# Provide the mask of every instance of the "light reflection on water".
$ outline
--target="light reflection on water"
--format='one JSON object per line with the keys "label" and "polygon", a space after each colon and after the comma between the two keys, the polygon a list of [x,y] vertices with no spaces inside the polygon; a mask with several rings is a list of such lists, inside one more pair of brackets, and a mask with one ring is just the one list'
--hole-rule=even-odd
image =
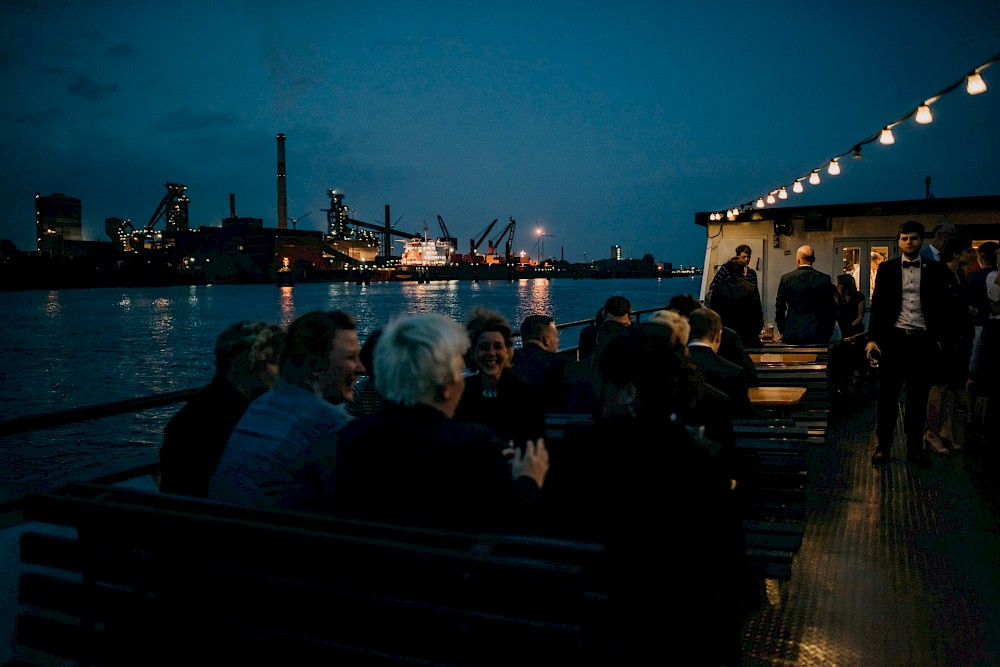
{"label": "light reflection on water", "polygon": [[[630,299],[635,309],[662,307],[677,293],[699,294],[700,278],[608,280],[537,279],[516,281],[439,281],[428,283],[300,283],[293,287],[266,285],[225,285],[6,292],[0,330],[0,419],[38,414],[204,385],[215,370],[212,352],[216,335],[230,324],[249,318],[286,324],[308,311],[342,309],[358,317],[360,338],[401,312],[439,312],[462,322],[473,305],[486,305],[504,314],[515,329],[528,313],[549,313],[560,323],[589,319],[608,297],[618,293]],[[128,442],[108,460],[128,460],[130,449],[148,454],[157,450],[164,421],[177,407],[168,407],[159,417],[144,412],[121,420],[101,420],[87,426],[87,441]],[[79,448],[80,439],[57,434],[57,430],[43,430],[17,438],[0,439],[0,447],[9,457],[25,447],[23,440],[60,448]],[[575,346],[578,330],[561,331],[561,347]],[[1,461],[16,479],[23,467],[16,458]]]}

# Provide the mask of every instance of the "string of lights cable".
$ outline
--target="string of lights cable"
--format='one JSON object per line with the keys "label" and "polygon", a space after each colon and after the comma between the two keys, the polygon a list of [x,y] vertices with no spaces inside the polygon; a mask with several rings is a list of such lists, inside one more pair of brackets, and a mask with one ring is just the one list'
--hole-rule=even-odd
{"label": "string of lights cable", "polygon": [[964,84],[967,93],[974,96],[986,92],[987,86],[981,74],[983,70],[1000,60],[1000,52],[988,60],[971,70],[953,83],[924,101],[896,120],[886,124],[879,130],[870,136],[853,144],[850,148],[836,155],[805,174],[758,197],[754,200],[735,206],[724,211],[711,213],[708,219],[720,222],[724,217],[731,221],[736,219],[742,211],[763,208],[780,200],[787,200],[790,192],[798,194],[804,191],[803,181],[817,187],[821,182],[820,171],[825,168],[829,175],[834,176],[841,174],[840,159],[850,155],[857,159],[862,158],[862,147],[877,140],[883,145],[892,145],[895,141],[892,129],[911,118],[918,124],[928,124],[932,122],[931,106]]}

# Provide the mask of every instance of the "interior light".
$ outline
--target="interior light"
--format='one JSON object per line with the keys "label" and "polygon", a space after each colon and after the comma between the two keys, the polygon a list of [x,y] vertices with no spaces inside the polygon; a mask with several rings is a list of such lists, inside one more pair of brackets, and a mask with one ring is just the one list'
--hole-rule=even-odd
{"label": "interior light", "polygon": [[735,219],[734,209],[729,209],[731,210],[728,210],[726,215],[727,219],[731,221]]}
{"label": "interior light", "polygon": [[894,144],[895,139],[891,130],[887,127],[882,129],[879,140],[881,144],[886,145],[890,145]]}
{"label": "interior light", "polygon": [[793,185],[793,193],[802,193],[804,189],[801,182],[801,179],[796,179]]}
{"label": "interior light", "polygon": [[809,183],[814,186],[820,184],[821,180],[817,170],[813,170],[809,178]]}
{"label": "interior light", "polygon": [[830,163],[828,169],[828,173],[831,175],[839,175],[841,172],[841,168],[840,168],[838,159],[834,158]]}
{"label": "interior light", "polygon": [[931,123],[933,119],[929,106],[925,104],[920,106],[919,105],[915,118],[916,122],[920,124],[927,124]]}
{"label": "interior light", "polygon": [[788,194],[786,189],[784,186],[779,189],[778,194],[778,198],[784,200],[788,198]]}
{"label": "interior light", "polygon": [[763,208],[765,205],[763,198],[759,197],[756,202],[756,207],[759,208]]}
{"label": "interior light", "polygon": [[986,91],[987,89],[985,82],[980,75],[978,71],[974,71],[967,76],[967,92],[971,95],[977,95]]}
{"label": "interior light", "polygon": [[767,198],[766,201],[767,204],[775,204],[776,200],[773,192],[769,194]]}

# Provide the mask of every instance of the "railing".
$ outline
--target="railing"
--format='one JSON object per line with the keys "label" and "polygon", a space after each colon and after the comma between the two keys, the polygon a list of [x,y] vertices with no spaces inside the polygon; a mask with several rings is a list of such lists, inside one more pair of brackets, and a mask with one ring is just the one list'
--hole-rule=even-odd
{"label": "railing", "polygon": [[[119,401],[92,405],[44,414],[0,420],[0,437],[29,432],[112,416],[137,412],[186,401],[203,388],[197,387]],[[580,328],[591,323],[590,319],[557,324],[557,330]],[[652,308],[633,312],[636,323],[641,322],[641,316],[662,309]],[[576,346],[561,349],[559,354],[575,354]],[[519,338],[520,334],[516,331],[515,338]]]}

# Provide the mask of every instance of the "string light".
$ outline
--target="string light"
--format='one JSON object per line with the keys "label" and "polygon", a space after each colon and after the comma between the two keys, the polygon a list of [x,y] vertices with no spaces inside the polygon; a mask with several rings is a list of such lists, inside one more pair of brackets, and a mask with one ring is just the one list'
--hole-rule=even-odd
{"label": "string light", "polygon": [[[856,143],[848,150],[834,157],[826,165],[829,175],[837,175],[841,173],[839,158],[849,155],[854,159],[862,159],[862,146],[877,140],[884,145],[891,145],[895,143],[892,128],[912,117],[917,124],[929,124],[934,120],[929,107],[943,96],[955,90],[964,83],[968,95],[978,95],[987,91],[987,85],[981,74],[982,71],[1000,60],[1000,52],[990,59],[969,72],[936,95],[929,98],[897,120],[884,126],[881,130],[864,140]],[[802,181],[808,178],[811,185],[820,185],[819,171],[823,165],[813,169],[806,175],[795,179],[791,184],[792,193],[801,194],[804,190]],[[752,201],[726,211],[726,217],[734,220],[744,208],[762,208],[766,205],[762,196]],[[767,197],[767,204],[775,203],[775,198],[784,200],[788,198],[787,185],[771,190]],[[721,219],[721,214],[717,214],[716,219]]]}
{"label": "string light", "polygon": [[979,73],[979,70],[986,65],[984,65],[974,71],[967,76],[967,82],[966,89],[969,95],[977,95],[986,92],[987,88],[986,84]]}

